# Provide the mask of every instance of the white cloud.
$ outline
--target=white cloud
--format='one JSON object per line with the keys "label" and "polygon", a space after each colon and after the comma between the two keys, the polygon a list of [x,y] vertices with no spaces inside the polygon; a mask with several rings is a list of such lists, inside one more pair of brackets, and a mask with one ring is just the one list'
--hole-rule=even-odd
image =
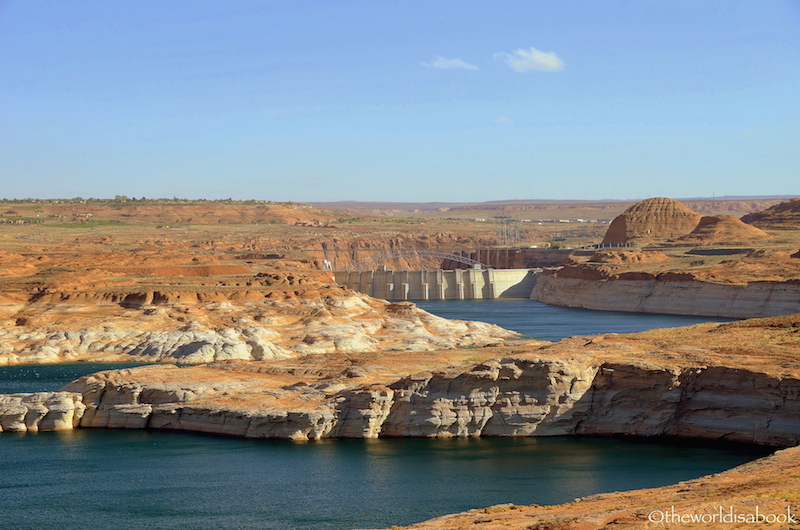
{"label": "white cloud", "polygon": [[460,59],[448,59],[440,56],[437,56],[431,63],[421,63],[423,66],[437,68],[445,69],[462,68],[472,70],[479,70],[478,66],[470,64]]}
{"label": "white cloud", "polygon": [[532,47],[530,50],[518,49],[511,54],[500,52],[494,54],[495,60],[502,60],[510,67],[518,72],[524,72],[529,70],[552,71],[557,71],[563,69],[564,65],[563,61],[553,52],[546,53]]}
{"label": "white cloud", "polygon": [[501,116],[496,119],[497,124],[498,123],[507,124],[507,123],[511,123],[513,121],[511,119],[505,116]]}

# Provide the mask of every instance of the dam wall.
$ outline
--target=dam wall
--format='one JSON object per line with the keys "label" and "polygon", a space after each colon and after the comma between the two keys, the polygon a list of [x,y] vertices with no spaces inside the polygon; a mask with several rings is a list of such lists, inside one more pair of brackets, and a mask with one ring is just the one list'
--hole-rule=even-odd
{"label": "dam wall", "polygon": [[334,271],[336,282],[340,285],[377,298],[392,300],[454,300],[508,298],[529,298],[542,269],[488,269],[475,268],[463,270],[404,270]]}

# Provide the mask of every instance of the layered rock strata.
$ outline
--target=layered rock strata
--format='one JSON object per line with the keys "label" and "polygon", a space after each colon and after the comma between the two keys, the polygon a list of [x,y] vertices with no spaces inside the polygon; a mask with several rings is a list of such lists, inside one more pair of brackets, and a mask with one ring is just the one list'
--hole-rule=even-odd
{"label": "layered rock strata", "polygon": [[697,225],[690,233],[678,238],[679,241],[696,242],[700,243],[705,242],[717,242],[721,241],[736,242],[765,240],[771,238],[768,234],[759,228],[745,223],[732,215],[718,215],[716,216],[703,216],[699,221]]}
{"label": "layered rock strata", "polygon": [[596,252],[586,261],[572,260],[559,270],[547,271],[539,276],[530,296],[531,299],[554,305],[600,310],[661,313],[739,318],[755,318],[800,312],[800,261],[792,256],[793,247],[764,249],[694,249],[667,254],[651,250],[604,250]]}
{"label": "layered rock strata", "polygon": [[[611,246],[633,244],[640,245],[653,242],[676,239],[683,242],[693,242],[704,244],[723,242],[749,242],[770,239],[769,235],[759,228],[746,223],[777,217],[784,221],[796,215],[797,205],[790,202],[774,206],[764,212],[746,215],[741,220],[731,215],[720,215],[702,216],[677,200],[661,197],[644,200],[633,205],[612,221],[601,243]],[[757,226],[773,227],[767,222]],[[779,228],[784,228],[786,223],[777,223]]]}
{"label": "layered rock strata", "polygon": [[408,302],[390,303],[337,286],[330,271],[303,270],[307,262],[276,259],[265,263],[232,259],[222,262],[185,261],[166,264],[167,259],[134,258],[121,256],[118,262],[79,266],[64,257],[58,259],[70,265],[34,264],[40,260],[0,255],[0,262],[28,265],[30,269],[8,277],[0,277],[0,364],[68,362],[75,360],[198,363],[233,359],[250,360],[277,359],[312,353],[379,351],[394,349],[413,351],[486,345],[519,335],[486,323],[445,320],[421,310]]}
{"label": "layered rock strata", "polygon": [[600,280],[566,277],[555,275],[544,275],[539,278],[531,294],[530,299],[553,305],[599,310],[709,316],[735,318],[750,318],[780,315],[800,312],[800,281],[772,282],[751,282],[743,284],[725,284],[699,281],[670,274],[656,275],[643,274],[641,279],[614,279]]}
{"label": "layered rock strata", "polygon": [[529,341],[484,349],[407,353],[311,355],[294,359],[256,362],[231,361],[191,367],[153,366],[94,374],[80,379],[62,390],[78,394],[85,409],[78,424],[83,427],[160,428],[210,432],[258,438],[313,439],[335,437],[415,436],[420,437],[595,435],[673,436],[788,446],[800,443],[800,365],[796,364],[798,318],[780,317],[766,320],[704,325],[635,334],[566,339],[556,344]]}
{"label": "layered rock strata", "polygon": [[788,201],[779,203],[759,212],[747,214],[742,216],[741,220],[746,223],[762,228],[776,230],[797,230],[800,226],[800,198],[795,198]]}
{"label": "layered rock strata", "polygon": [[631,206],[613,220],[608,229],[602,243],[606,245],[621,245],[636,241],[638,243],[651,240],[678,237],[692,232],[701,220],[701,216],[679,201],[663,197],[657,197],[644,200]]}
{"label": "layered rock strata", "polygon": [[26,432],[67,430],[78,427],[86,409],[82,402],[82,395],[78,393],[62,392],[44,392],[42,393],[25,393],[6,395],[0,395],[0,432]]}
{"label": "layered rock strata", "polygon": [[[243,382],[238,373],[235,378],[215,377],[216,383],[197,384],[192,369],[160,368],[166,374],[161,382],[137,381],[137,370],[132,370],[122,379],[117,373],[88,376],[66,388],[81,395],[86,408],[80,420],[81,427],[156,428],[218,433],[243,437],[303,440],[333,437],[373,438],[378,436],[405,437],[598,435],[673,436],[787,446],[800,444],[800,381],[724,367],[670,368],[648,363],[601,362],[586,358],[562,360],[546,359],[504,358],[481,363],[467,370],[413,374],[388,384],[350,385],[338,390],[337,385],[297,383],[272,389],[256,406],[237,406],[236,400],[251,401],[254,390],[262,386],[255,381]],[[211,366],[196,370],[221,372],[220,367]]]}
{"label": "layered rock strata", "polygon": [[22,325],[0,327],[0,364],[49,363],[82,360],[100,361],[200,363],[232,359],[249,360],[278,359],[312,353],[379,351],[391,349],[414,351],[483,345],[517,337],[516,333],[482,322],[453,321],[434,316],[407,302],[393,304],[348,291],[318,298],[251,301],[222,301],[203,304],[162,304],[144,303],[131,307],[87,305],[72,303],[43,306],[36,317],[32,317]]}

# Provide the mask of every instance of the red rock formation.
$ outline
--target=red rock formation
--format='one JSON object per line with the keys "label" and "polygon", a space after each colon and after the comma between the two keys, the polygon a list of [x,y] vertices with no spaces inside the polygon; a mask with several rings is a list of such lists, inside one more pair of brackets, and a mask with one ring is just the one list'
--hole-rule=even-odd
{"label": "red rock formation", "polygon": [[594,253],[591,257],[589,261],[599,263],[648,263],[666,261],[671,258],[661,252],[651,251],[620,249],[614,250],[602,250]]}
{"label": "red rock formation", "polygon": [[783,202],[760,212],[745,215],[740,219],[745,223],[751,224],[759,228],[774,229],[798,229],[800,226],[800,198],[796,198]]}
{"label": "red rock formation", "polygon": [[681,241],[704,242],[739,241],[760,240],[771,238],[768,234],[762,230],[746,223],[731,215],[719,215],[717,216],[705,216],[701,218],[698,224],[691,233],[679,238]]}
{"label": "red rock formation", "polygon": [[603,245],[614,245],[630,243],[634,241],[641,242],[657,239],[666,239],[678,237],[690,233],[697,225],[700,220],[701,216],[677,200],[660,197],[648,199],[635,204],[613,220],[603,240]]}

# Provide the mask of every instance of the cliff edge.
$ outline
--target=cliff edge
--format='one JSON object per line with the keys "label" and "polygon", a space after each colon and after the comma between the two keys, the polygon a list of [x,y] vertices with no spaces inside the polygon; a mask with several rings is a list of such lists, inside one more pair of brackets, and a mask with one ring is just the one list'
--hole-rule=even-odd
{"label": "cliff edge", "polygon": [[554,343],[523,341],[478,349],[369,353],[342,352],[263,361],[227,361],[182,368],[166,365],[102,372],[81,378],[64,388],[85,408],[76,415],[80,427],[162,428],[219,433],[258,438],[313,439],[332,437],[372,438],[384,435],[405,437],[603,435],[672,436],[787,446],[800,444],[800,366],[792,360],[798,356],[800,319],[796,316],[703,325],[633,334],[570,338]]}
{"label": "cliff edge", "polygon": [[531,299],[554,305],[600,310],[659,313],[739,318],[750,318],[781,315],[800,312],[800,253],[794,252],[794,247],[771,249],[693,249],[636,250],[602,250],[583,260],[574,259],[559,270],[543,272],[532,291]]}

